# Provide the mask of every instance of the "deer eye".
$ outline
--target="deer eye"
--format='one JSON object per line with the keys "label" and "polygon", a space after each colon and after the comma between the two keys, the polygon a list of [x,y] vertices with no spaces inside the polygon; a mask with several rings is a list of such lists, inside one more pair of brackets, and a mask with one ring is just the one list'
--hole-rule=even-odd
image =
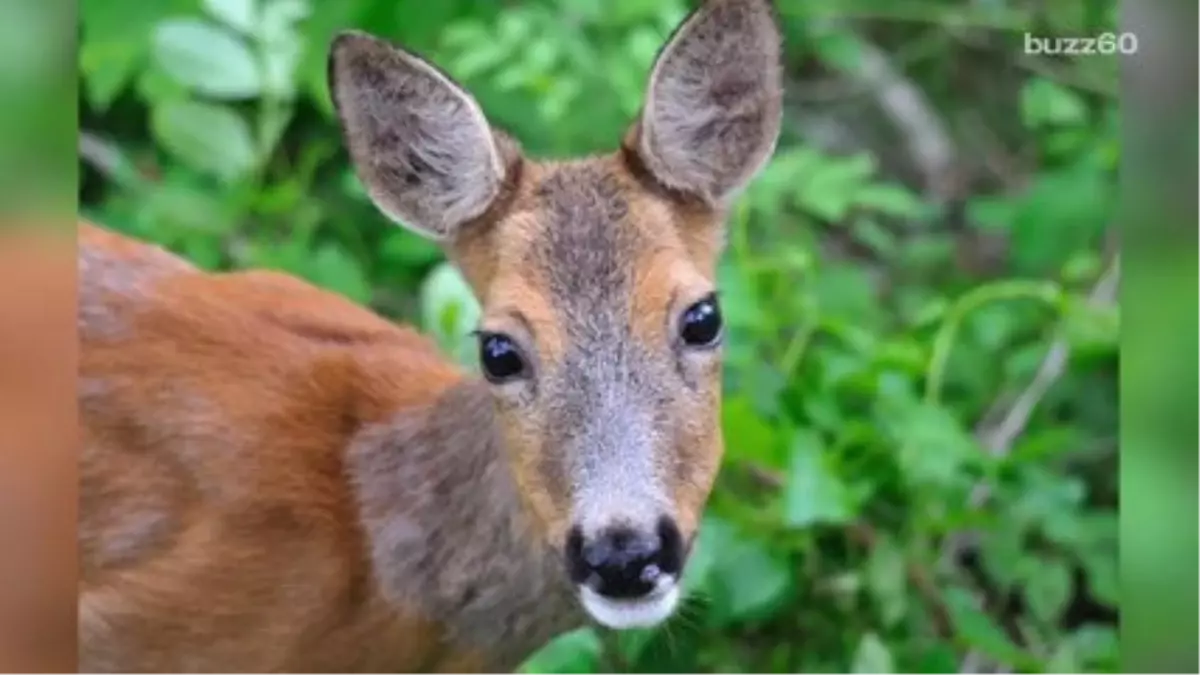
{"label": "deer eye", "polygon": [[692,347],[708,347],[716,345],[720,341],[722,334],[722,319],[718,303],[715,295],[709,295],[687,308],[683,313],[680,325],[680,335],[685,345]]}
{"label": "deer eye", "polygon": [[505,335],[497,333],[480,333],[479,337],[480,353],[480,363],[484,374],[487,380],[495,384],[506,382],[521,376],[526,370],[525,360],[513,340]]}

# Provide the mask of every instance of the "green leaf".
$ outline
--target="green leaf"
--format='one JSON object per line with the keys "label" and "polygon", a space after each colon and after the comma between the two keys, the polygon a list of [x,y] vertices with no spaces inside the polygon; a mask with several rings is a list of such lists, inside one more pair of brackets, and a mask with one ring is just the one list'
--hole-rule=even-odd
{"label": "green leaf", "polygon": [[341,294],[358,303],[365,303],[370,300],[371,289],[360,264],[344,249],[332,243],[325,243],[318,248],[303,272],[305,277],[322,287]]}
{"label": "green leaf", "polygon": [[252,98],[260,93],[262,86],[259,69],[255,57],[242,39],[216,24],[198,19],[184,18],[164,21],[157,26],[154,33],[154,54],[160,67],[173,78],[196,93],[221,99],[241,99]]}
{"label": "green leaf", "polygon": [[1036,565],[1031,565],[1024,575],[1025,598],[1033,614],[1046,623],[1056,622],[1070,597],[1072,590],[1072,581],[1070,571],[1064,562],[1057,560],[1038,560]]}
{"label": "green leaf", "polygon": [[743,534],[731,523],[714,517],[705,518],[705,526],[700,535],[704,540],[703,544],[715,554],[709,577],[715,601],[712,608],[717,619],[726,622],[748,621],[764,618],[785,602],[792,586],[792,574],[782,561],[757,540]]}
{"label": "green leaf", "polygon": [[804,527],[819,523],[845,523],[850,517],[846,488],[841,479],[829,465],[824,446],[819,435],[810,431],[798,431],[793,438],[790,469],[784,499],[785,523],[792,527]]}
{"label": "green leaf", "polygon": [[312,8],[307,0],[270,0],[262,12],[262,19],[259,33],[264,42],[272,43],[286,36],[292,36],[296,23],[310,16],[312,12]]}
{"label": "green leaf", "polygon": [[[1069,639],[1081,661],[1089,665],[1115,661],[1119,653],[1119,643],[1116,632],[1113,628],[1094,625],[1084,625],[1072,634]],[[1045,671],[1049,672],[1070,672],[1068,671]]]}
{"label": "green leaf", "polygon": [[902,218],[915,219],[921,217],[925,210],[925,206],[919,197],[905,187],[896,184],[876,183],[871,183],[860,188],[854,197],[855,203],[860,207],[873,210],[883,214]]}
{"label": "green leaf", "polygon": [[746,542],[733,551],[737,563],[732,575],[724,579],[723,583],[727,596],[726,612],[732,620],[750,620],[763,617],[779,606],[791,585],[791,575],[780,561],[756,543]]}
{"label": "green leaf", "polygon": [[661,35],[653,28],[644,25],[632,30],[626,44],[632,60],[649,68],[661,44]]}
{"label": "green leaf", "polygon": [[1118,305],[1114,304],[1100,306],[1090,303],[1085,297],[1069,296],[1065,307],[1064,328],[1066,338],[1074,348],[1092,350],[1113,350],[1117,349],[1120,333],[1120,317]]}
{"label": "green leaf", "polygon": [[1082,123],[1086,118],[1087,107],[1081,97],[1073,91],[1045,78],[1035,78],[1027,82],[1021,93],[1021,110],[1024,123],[1031,128]]}
{"label": "green leaf", "polygon": [[918,655],[917,667],[910,672],[919,673],[957,673],[960,666],[960,656],[956,651],[953,645],[947,642],[930,642],[927,647],[921,650]]}
{"label": "green leaf", "polygon": [[966,322],[971,334],[981,347],[1001,354],[1003,349],[1011,340],[1016,330],[1020,327],[1018,323],[1019,316],[1011,306],[997,303],[975,309],[969,316]]}
{"label": "green leaf", "polygon": [[826,32],[812,37],[812,45],[821,60],[833,67],[843,71],[853,73],[859,69],[862,56],[862,45],[856,36],[848,30]]}
{"label": "green leaf", "polygon": [[[708,515],[703,517],[700,529],[683,574],[682,585],[686,596],[696,592],[705,597],[710,594],[711,575],[716,566],[719,553],[720,539],[723,534],[720,530],[728,525],[715,516]],[[716,529],[715,533],[708,531]]]}
{"label": "green leaf", "polygon": [[920,270],[935,273],[942,273],[946,268],[954,263],[956,251],[954,239],[943,234],[913,234],[906,238],[905,245],[898,249],[897,261],[902,269]]}
{"label": "green leaf", "polygon": [[139,75],[135,83],[135,89],[138,95],[148,103],[151,107],[173,101],[187,100],[192,98],[192,93],[186,86],[180,83],[165,72],[159,64],[150,63]]}
{"label": "green leaf", "polygon": [[292,110],[288,107],[276,106],[268,106],[262,109],[258,118],[259,123],[258,152],[262,157],[270,157],[274,152],[288,125],[291,121]]}
{"label": "green leaf", "polygon": [[212,174],[226,181],[232,181],[244,175],[254,167],[256,160],[256,148],[248,126],[243,118],[228,107],[197,101],[173,100],[152,108],[151,124],[154,135],[165,148],[183,162],[194,169]]}
{"label": "green leaf", "polygon": [[999,588],[1006,593],[1020,582],[1021,563],[1025,558],[1024,542],[1025,530],[1022,523],[1007,519],[1002,523],[988,531],[988,536],[981,540],[981,560]]}
{"label": "green leaf", "polygon": [[262,44],[263,72],[263,89],[265,93],[287,100],[292,99],[297,93],[297,72],[303,53],[303,42],[292,25],[309,14],[308,5],[300,0],[273,0],[264,8],[259,34]]}
{"label": "green leaf", "polygon": [[1010,666],[1022,663],[1025,659],[1024,654],[993,621],[989,616],[978,609],[976,602],[967,591],[960,588],[951,588],[946,591],[945,599],[957,636],[968,645],[983,652],[990,657]]}
{"label": "green leaf", "polygon": [[867,633],[862,636],[855,651],[850,672],[855,673],[868,673],[879,674],[896,672],[890,650],[876,633]]}
{"label": "green leaf", "polygon": [[467,339],[470,333],[478,324],[481,309],[470,287],[457,269],[448,262],[443,262],[432,271],[422,284],[420,295],[422,322],[423,327],[434,336],[446,351],[451,353],[461,363],[470,363],[473,354],[471,341]]}
{"label": "green leaf", "polygon": [[910,320],[913,328],[924,328],[941,322],[950,308],[950,303],[944,296],[935,296],[924,301],[913,309]]}
{"label": "green leaf", "polygon": [[1107,550],[1100,550],[1086,555],[1082,560],[1085,571],[1087,584],[1098,601],[1117,608],[1120,604],[1120,585],[1115,551]]}
{"label": "green leaf", "polygon": [[928,351],[923,343],[917,340],[909,338],[901,338],[894,341],[884,343],[879,347],[876,357],[877,366],[888,369],[891,373],[881,373],[876,385],[880,388],[902,383],[907,387],[911,387],[911,379],[906,376],[922,374],[928,361]]}
{"label": "green leaf", "polygon": [[721,291],[721,306],[723,318],[726,324],[753,331],[759,330],[769,319],[769,314],[765,312],[762,303],[758,301],[753,282],[748,273],[730,260],[725,260],[718,267],[718,278]]}
{"label": "green leaf", "polygon": [[89,103],[103,113],[128,84],[134,73],[144,50],[135,42],[103,42],[85,39],[80,48],[79,62]]}
{"label": "green leaf", "polygon": [[861,265],[838,264],[824,267],[815,280],[813,291],[821,308],[822,316],[827,321],[832,318],[842,319],[864,329],[874,325],[881,317],[882,308],[878,300],[875,285],[867,270]]}
{"label": "green leaf", "polygon": [[1057,543],[1074,546],[1085,531],[1079,517],[1079,507],[1086,495],[1086,487],[1080,478],[1060,475],[1039,467],[1026,467],[1023,477],[1022,491],[1008,507],[1008,517],[1024,522],[1035,524],[1042,527],[1046,536]]}
{"label": "green leaf", "polygon": [[180,181],[164,181],[147,192],[141,204],[142,215],[157,228],[180,240],[193,240],[203,238],[216,238],[227,233],[237,223],[223,212],[213,192],[193,188]]}
{"label": "green leaf", "polygon": [[356,172],[351,168],[346,168],[342,173],[339,183],[345,194],[351,197],[364,202],[370,203],[370,197]]}
{"label": "green leaf", "polygon": [[906,609],[908,594],[906,567],[903,553],[890,536],[881,536],[872,549],[866,572],[868,585],[880,609],[881,619],[885,627],[895,626],[903,617]]}
{"label": "green leaf", "polygon": [[[153,2],[138,0],[105,0],[78,3],[79,19],[82,27],[79,60],[82,81],[90,104],[102,113],[122,93],[136,75],[150,49],[149,37],[154,25],[163,18],[186,7],[188,2],[179,0],[164,0]],[[21,25],[10,18],[7,23],[15,27]]]}
{"label": "green leaf", "polygon": [[582,628],[561,635],[550,641],[527,660],[518,670],[527,673],[588,673],[597,672],[602,645],[599,637],[593,628]]}
{"label": "green leaf", "polygon": [[[609,20],[616,25],[639,23],[648,19],[652,19],[659,8],[659,0],[611,0],[611,8],[607,8]],[[600,2],[588,3],[588,7],[592,9],[592,16],[605,16]]]}
{"label": "green leaf", "polygon": [[1022,274],[1045,274],[1057,272],[1062,260],[1074,251],[1094,246],[1096,238],[1104,231],[1112,217],[1116,192],[1114,178],[1110,173],[1095,165],[1080,163],[1066,168],[1040,172],[1027,194],[1022,197],[1012,228],[1011,248],[1015,272]]}
{"label": "green leaf", "polygon": [[1016,441],[1010,457],[1015,463],[1028,462],[1040,462],[1057,456],[1062,453],[1075,450],[1087,442],[1086,436],[1082,431],[1082,427],[1073,427],[1062,426],[1032,429]]}
{"label": "green leaf", "polygon": [[211,16],[221,21],[226,25],[248,35],[253,35],[257,27],[258,23],[256,0],[203,0],[204,6]]}
{"label": "green leaf", "polygon": [[852,227],[852,232],[857,240],[868,247],[881,258],[886,260],[894,254],[897,248],[898,240],[897,236],[874,219],[868,218],[856,219]]}
{"label": "green leaf", "polygon": [[643,656],[659,634],[654,628],[644,628],[642,629],[627,629],[616,632],[616,648],[626,663],[636,663]]}
{"label": "green leaf", "polygon": [[1083,672],[1077,657],[1075,646],[1069,643],[1059,644],[1046,664],[1045,672],[1050,673],[1074,673]]}
{"label": "green leaf", "polygon": [[838,158],[822,157],[806,178],[799,183],[796,200],[799,205],[819,218],[836,223],[846,216],[861,189],[876,168],[874,160],[866,153]]}
{"label": "green leaf", "polygon": [[1091,283],[1101,274],[1104,261],[1098,251],[1082,250],[1071,254],[1062,267],[1061,274],[1063,281],[1070,284]]}
{"label": "green leaf", "polygon": [[286,100],[292,99],[297,94],[296,81],[296,68],[299,62],[302,51],[302,47],[298,40],[289,37],[281,40],[265,48],[264,56],[263,93]]}
{"label": "green leaf", "polygon": [[910,395],[899,395],[879,402],[878,417],[886,433],[897,448],[896,458],[906,477],[915,487],[928,486],[950,486],[960,481],[966,460],[979,455],[974,438],[963,428],[962,423],[947,409],[916,400]]}
{"label": "green leaf", "polygon": [[811,174],[827,160],[825,156],[810,148],[803,146],[797,146],[790,148],[780,149],[772,158],[748,188],[746,199],[750,206],[766,215],[773,215],[778,208],[780,202],[786,199],[802,205],[804,201],[803,190],[797,191],[797,186],[802,186]]}
{"label": "green leaf", "polygon": [[967,203],[966,208],[968,225],[978,230],[985,231],[1005,232],[1011,228],[1019,207],[1019,203],[1011,198],[990,196],[981,196],[970,199]]}
{"label": "green leaf", "polygon": [[406,268],[422,268],[442,260],[444,256],[441,249],[433,242],[404,228],[393,227],[386,230],[385,240],[379,250],[381,259],[390,265],[395,265]]}
{"label": "green leaf", "polygon": [[310,14],[301,26],[303,40],[306,45],[298,69],[303,88],[311,102],[331,120],[335,115],[328,90],[327,51],[324,47],[315,49],[315,45],[328,45],[337,32],[351,26],[361,26],[363,12],[371,6],[360,2],[317,2],[311,8]]}
{"label": "green leaf", "polygon": [[726,399],[722,404],[721,415],[723,435],[726,443],[726,451],[731,458],[761,461],[771,469],[782,468],[783,464],[780,449],[781,439],[776,428],[764,420],[756,411],[751,399],[746,395],[739,395]]}
{"label": "green leaf", "polygon": [[479,77],[486,73],[494,71],[496,64],[501,63],[510,56],[510,46],[505,44],[486,40],[473,43],[451,62],[450,67],[456,78],[465,81]]}
{"label": "green leaf", "polygon": [[832,434],[845,427],[846,422],[844,412],[834,397],[823,391],[817,391],[805,396],[801,404],[803,415],[807,422],[812,428]]}

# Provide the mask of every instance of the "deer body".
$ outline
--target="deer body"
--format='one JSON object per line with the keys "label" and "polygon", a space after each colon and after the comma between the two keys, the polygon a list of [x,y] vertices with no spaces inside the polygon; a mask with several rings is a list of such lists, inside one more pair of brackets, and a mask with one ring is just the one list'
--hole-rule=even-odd
{"label": "deer body", "polygon": [[542,642],[581,619],[570,601],[560,559],[525,535],[512,483],[488,426],[490,403],[480,385],[444,362],[428,342],[334,296],[287,277],[266,273],[207,275],[159,250],[86,225],[80,231],[82,357],[79,401],[84,423],[81,495],[81,664],[87,670],[286,671],[336,670],[417,672],[510,669]]}
{"label": "deer body", "polygon": [[615,154],[563,162],[525,159],[514,141],[489,126],[470,96],[424,60],[356,32],[335,40],[330,60],[331,88],[353,162],[380,211],[441,243],[482,301],[481,379],[448,363],[424,337],[296,279],[269,272],[207,273],[162,250],[83,223],[79,233],[81,370],[80,667],[92,671],[499,671],[512,669],[549,638],[590,618],[613,628],[653,625],[670,615],[678,599],[678,582],[723,450],[718,421],[720,323],[713,287],[724,208],[770,154],[779,127],[778,35],[766,0],[710,0],[677,31],[654,67],[644,112]]}

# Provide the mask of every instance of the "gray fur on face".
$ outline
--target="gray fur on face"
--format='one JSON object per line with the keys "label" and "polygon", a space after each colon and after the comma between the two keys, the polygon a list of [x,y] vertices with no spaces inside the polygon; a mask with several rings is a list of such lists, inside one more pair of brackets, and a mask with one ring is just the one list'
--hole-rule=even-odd
{"label": "gray fur on face", "polygon": [[560,166],[544,180],[537,195],[546,219],[541,236],[530,253],[530,262],[546,272],[551,301],[566,333],[567,353],[553,371],[537,374],[549,429],[546,475],[566,474],[574,520],[588,535],[616,523],[651,529],[660,516],[670,514],[671,506],[660,467],[671,462],[661,454],[673,451],[663,438],[660,422],[666,389],[673,384],[674,371],[663,367],[662,355],[651,352],[661,346],[639,344],[630,331],[634,271],[630,263],[649,242],[626,223],[630,208],[616,179],[592,164],[577,163]]}

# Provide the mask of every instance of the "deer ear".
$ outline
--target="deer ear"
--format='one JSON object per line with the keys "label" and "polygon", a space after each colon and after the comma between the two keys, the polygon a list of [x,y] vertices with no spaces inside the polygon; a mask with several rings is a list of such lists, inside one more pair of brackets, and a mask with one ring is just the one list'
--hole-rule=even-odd
{"label": "deer ear", "polygon": [[779,134],[782,105],[781,37],[770,0],[708,0],[682,23],[659,54],[652,71],[641,118],[631,133],[634,149],[653,176],[667,187],[694,194],[717,206],[723,206],[752,178],[772,154]]}
{"label": "deer ear", "polygon": [[329,87],[353,165],[376,206],[388,217],[436,241],[452,238],[462,224],[482,214],[499,192],[506,172],[500,144],[475,100],[450,78],[419,57],[363,33],[345,32],[334,38],[329,57]]}

